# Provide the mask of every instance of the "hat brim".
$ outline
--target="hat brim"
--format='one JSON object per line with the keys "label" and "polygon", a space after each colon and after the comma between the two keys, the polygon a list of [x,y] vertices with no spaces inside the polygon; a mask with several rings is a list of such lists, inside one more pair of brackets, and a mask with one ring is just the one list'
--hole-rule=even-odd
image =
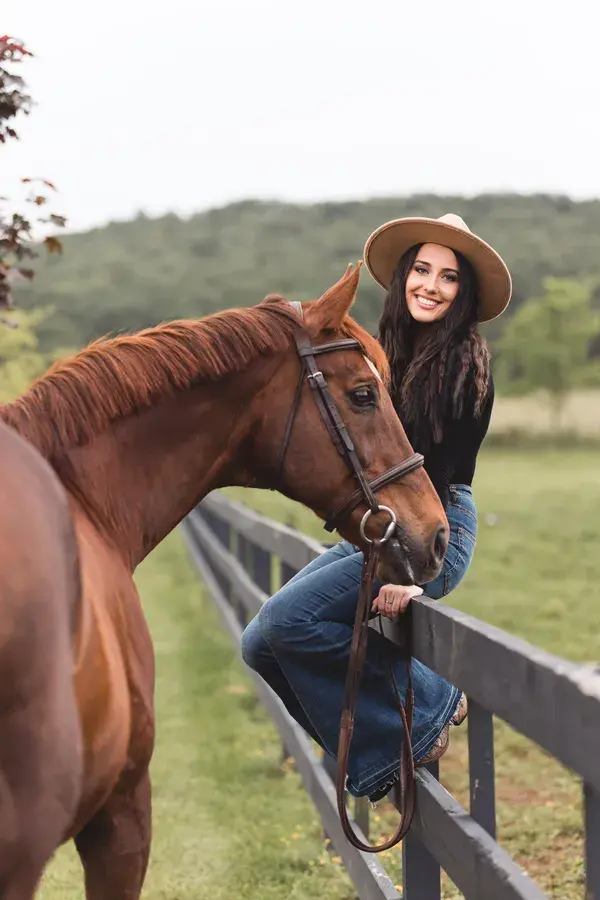
{"label": "hat brim", "polygon": [[509,270],[499,254],[482,239],[467,231],[436,219],[412,217],[394,220],[384,224],[374,231],[367,240],[364,250],[365,265],[375,280],[386,290],[389,286],[400,257],[414,244],[433,243],[440,244],[460,253],[471,263],[477,278],[480,303],[478,318],[481,322],[488,321],[502,314],[510,302],[512,290],[512,282]]}

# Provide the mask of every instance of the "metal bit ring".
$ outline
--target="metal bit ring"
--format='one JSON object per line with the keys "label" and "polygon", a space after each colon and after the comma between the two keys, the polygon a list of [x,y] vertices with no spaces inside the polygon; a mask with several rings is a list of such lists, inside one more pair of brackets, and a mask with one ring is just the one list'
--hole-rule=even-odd
{"label": "metal bit ring", "polygon": [[369,509],[367,510],[362,519],[360,525],[360,534],[362,538],[366,543],[373,544],[382,545],[390,538],[394,531],[397,523],[396,516],[392,509],[387,506],[379,505],[376,512],[386,511],[390,516],[391,521],[390,521],[381,539],[373,540],[367,537],[365,533],[365,525],[369,518],[373,514],[373,510]]}

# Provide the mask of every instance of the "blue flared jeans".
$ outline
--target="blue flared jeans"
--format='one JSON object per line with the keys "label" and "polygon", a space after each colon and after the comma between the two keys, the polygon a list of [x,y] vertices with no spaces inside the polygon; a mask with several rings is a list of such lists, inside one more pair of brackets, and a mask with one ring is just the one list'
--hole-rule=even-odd
{"label": "blue flared jeans", "polygon": [[[292,716],[327,753],[336,757],[339,727],[354,619],[357,604],[363,555],[355,546],[343,540],[314,560],[271,597],[243,632],[242,649],[244,661],[270,685]],[[402,726],[390,673],[391,663],[402,697],[407,687],[407,668],[399,648],[373,629],[369,629],[367,654],[358,702],[349,762],[347,788],[356,797],[377,795],[398,776]],[[473,556],[477,529],[477,514],[470,486],[452,484],[446,512],[450,527],[450,541],[439,576],[425,587],[426,595],[436,600],[452,591],[465,575]],[[412,661],[415,702],[413,725],[413,752],[416,761],[427,754],[454,713],[461,696],[457,689],[417,660]],[[376,593],[382,585],[380,581],[375,584]]]}

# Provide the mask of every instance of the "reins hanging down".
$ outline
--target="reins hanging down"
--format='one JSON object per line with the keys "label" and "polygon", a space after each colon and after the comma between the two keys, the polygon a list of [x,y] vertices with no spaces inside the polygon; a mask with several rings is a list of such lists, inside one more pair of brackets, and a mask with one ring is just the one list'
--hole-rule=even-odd
{"label": "reins hanging down", "polygon": [[[310,337],[304,328],[300,328],[295,337],[297,350],[301,363],[299,379],[286,425],[278,466],[279,476],[283,476],[286,456],[302,394],[304,379],[308,381],[323,421],[335,446],[357,480],[358,489],[340,508],[327,517],[325,528],[331,531],[363,501],[368,507],[360,525],[361,538],[370,545],[365,554],[348,666],[343,713],[341,719],[338,753],[338,766],[336,790],[338,810],[345,836],[352,845],[365,852],[379,852],[389,849],[403,839],[410,827],[415,809],[415,776],[412,749],[412,728],[414,697],[411,680],[410,654],[407,661],[408,687],[403,704],[391,665],[390,671],[403,726],[403,734],[400,752],[400,802],[401,822],[395,834],[383,844],[373,847],[361,841],[354,832],[348,816],[345,800],[345,787],[356,707],[367,647],[368,625],[373,595],[373,585],[382,545],[393,535],[397,520],[392,509],[377,503],[375,492],[389,483],[394,482],[423,466],[424,457],[417,452],[371,481],[367,478],[349,433],[340,415],[326,381],[316,362],[316,356],[342,350],[361,349],[360,343],[353,339],[344,339],[313,347]],[[380,539],[372,540],[366,536],[365,526],[370,516],[386,512],[390,519]]]}

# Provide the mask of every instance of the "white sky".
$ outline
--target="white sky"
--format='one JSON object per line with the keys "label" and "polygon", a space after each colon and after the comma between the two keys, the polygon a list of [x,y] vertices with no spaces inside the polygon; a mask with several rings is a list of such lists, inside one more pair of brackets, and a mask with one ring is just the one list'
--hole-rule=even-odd
{"label": "white sky", "polygon": [[578,197],[600,196],[600,7],[592,0],[573,0],[553,5],[544,0],[420,0],[304,0],[294,4],[281,0],[110,0],[93,4],[80,0],[2,0],[1,32],[22,38],[37,57],[20,68],[38,105],[21,126],[22,142],[0,148],[0,195],[9,191],[11,178],[41,174],[55,181],[61,192],[55,205],[76,229],[137,214],[173,211],[184,214],[248,197],[306,201],[404,194],[420,191],[472,194],[483,191],[558,192]]}

